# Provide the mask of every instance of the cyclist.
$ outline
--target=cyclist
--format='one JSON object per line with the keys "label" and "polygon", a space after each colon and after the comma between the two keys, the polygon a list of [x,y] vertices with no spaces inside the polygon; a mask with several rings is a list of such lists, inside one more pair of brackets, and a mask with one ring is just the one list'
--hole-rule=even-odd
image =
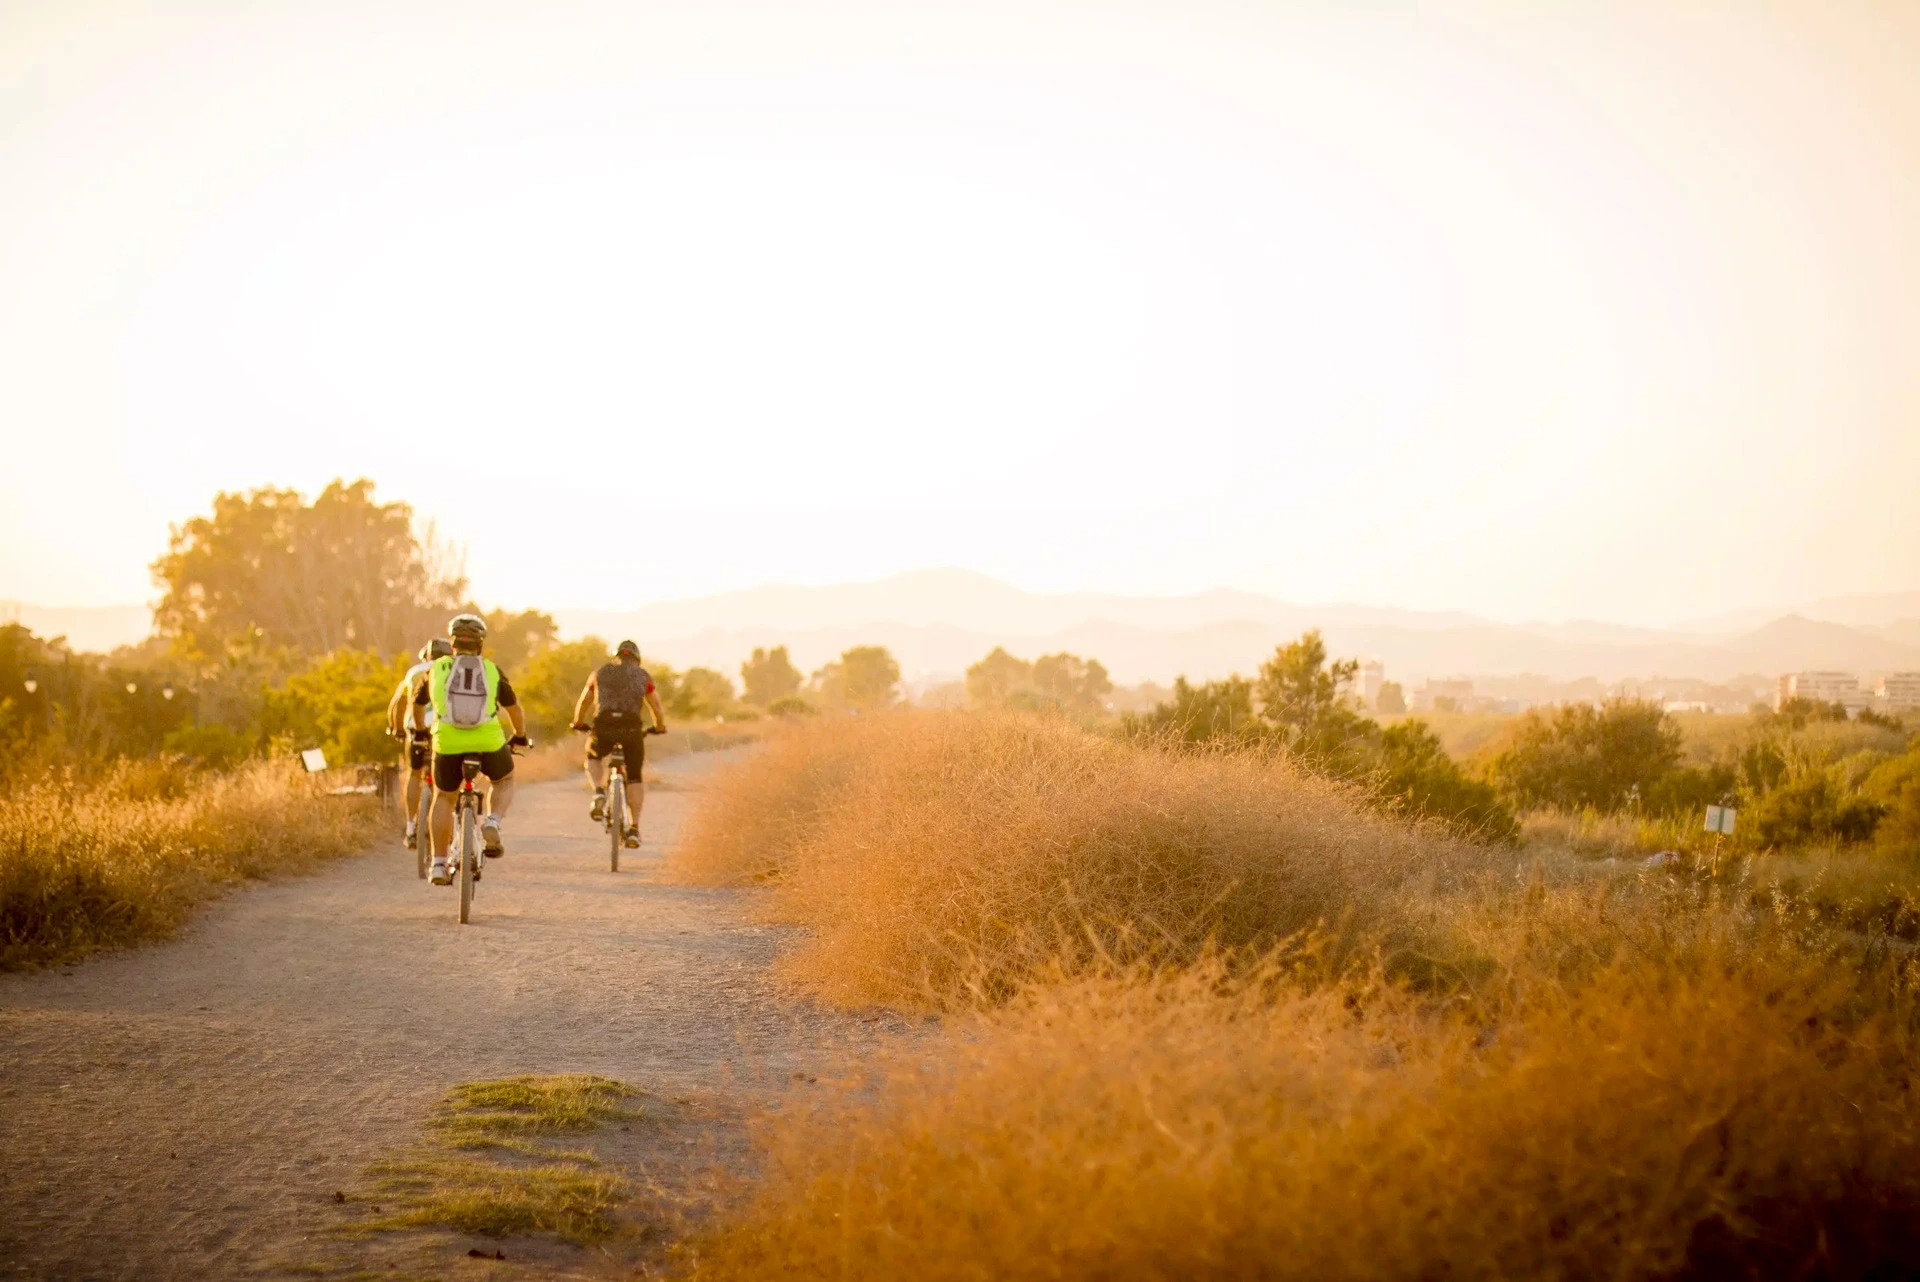
{"label": "cyclist", "polygon": [[405,804],[406,812],[405,847],[410,850],[417,848],[416,817],[418,813],[421,789],[427,777],[431,754],[429,731],[411,729],[411,708],[435,660],[452,652],[447,639],[435,637],[419,650],[419,660],[407,670],[391,697],[388,712],[388,732],[391,737],[405,741],[401,749],[401,771],[405,777]]}
{"label": "cyclist", "polygon": [[[479,757],[481,771],[492,783],[488,812],[480,822],[484,855],[496,858],[505,852],[500,821],[510,807],[514,792],[512,747],[526,744],[524,715],[509,681],[492,660],[480,657],[487,630],[484,619],[464,612],[448,622],[451,653],[435,660],[414,701],[413,725],[426,729],[428,711],[432,711],[434,803],[431,814],[433,853],[429,880],[441,886],[453,881],[447,857],[453,831],[455,799],[462,783],[461,760],[468,756]],[[457,665],[461,672],[463,688],[456,692],[449,689]],[[510,740],[498,717],[503,712],[515,732]]]}
{"label": "cyclist", "polygon": [[[584,768],[595,793],[590,813],[595,821],[603,819],[606,800],[606,767],[603,760],[619,745],[626,763],[631,821],[623,837],[631,844],[637,844],[639,819],[644,799],[642,780],[646,733],[640,717],[643,702],[650,712],[656,730],[665,731],[667,720],[653,679],[641,664],[639,647],[633,640],[620,641],[613,659],[596,670],[583,687],[574,712],[572,729],[590,732]],[[590,724],[588,716],[589,704],[594,708]]]}

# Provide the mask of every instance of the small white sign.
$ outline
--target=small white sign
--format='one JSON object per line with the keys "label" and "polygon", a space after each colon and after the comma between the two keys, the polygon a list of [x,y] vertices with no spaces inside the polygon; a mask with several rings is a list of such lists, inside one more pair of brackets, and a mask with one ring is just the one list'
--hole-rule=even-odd
{"label": "small white sign", "polygon": [[1723,834],[1731,834],[1735,827],[1736,810],[1732,807],[1710,806],[1706,809],[1705,830]]}
{"label": "small white sign", "polygon": [[300,757],[308,773],[318,773],[326,770],[328,766],[322,750],[318,748],[312,748],[301,751]]}

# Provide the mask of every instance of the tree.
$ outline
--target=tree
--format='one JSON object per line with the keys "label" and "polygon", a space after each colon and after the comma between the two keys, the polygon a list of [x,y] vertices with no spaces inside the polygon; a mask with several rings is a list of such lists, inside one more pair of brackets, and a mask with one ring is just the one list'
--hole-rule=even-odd
{"label": "tree", "polygon": [[1104,666],[1097,661],[1063,652],[1038,658],[1032,666],[1032,679],[1035,690],[1044,701],[1058,708],[1086,712],[1099,709],[1114,687]]}
{"label": "tree", "polygon": [[1447,755],[1437,736],[1417,718],[1380,730],[1377,741],[1377,762],[1372,781],[1377,794],[1402,813],[1441,820],[1462,834],[1494,841],[1510,841],[1519,834],[1516,817],[1491,784],[1470,777]]}
{"label": "tree", "polygon": [[510,677],[519,672],[529,658],[558,642],[558,627],[551,615],[532,609],[514,613],[501,608],[485,613],[488,629],[486,652]]}
{"label": "tree", "polygon": [[1375,723],[1358,716],[1341,700],[1341,693],[1358,671],[1358,660],[1351,659],[1329,663],[1321,632],[1313,628],[1293,642],[1279,647],[1261,667],[1255,689],[1263,716],[1280,730],[1283,739],[1296,753],[1328,765],[1354,741],[1368,736]]}
{"label": "tree", "polygon": [[437,633],[464,595],[465,581],[436,564],[437,557],[414,535],[411,510],[405,503],[376,503],[370,480],[334,481],[309,505],[297,491],[271,488],[216,495],[212,514],[173,528],[168,551],[151,568],[164,594],[155,611],[156,629],[173,641],[177,653],[203,662],[217,660],[235,646],[266,646],[311,655],[349,648],[392,654],[417,648],[423,636]]}
{"label": "tree", "polygon": [[530,733],[537,738],[551,738],[565,733],[570,725],[576,701],[587,680],[600,665],[608,661],[608,644],[597,637],[588,637],[577,641],[553,644],[531,657],[520,672],[509,673],[526,715]]}
{"label": "tree", "polygon": [[889,651],[879,646],[857,646],[844,651],[839,660],[828,664],[814,674],[813,684],[823,700],[829,705],[864,710],[883,708],[895,701],[900,669]]}
{"label": "tree", "polygon": [[1618,809],[1634,796],[1647,796],[1680,759],[1681,731],[1656,702],[1616,698],[1598,708],[1585,704],[1564,706],[1549,714],[1533,709],[1520,722],[1508,747],[1496,756],[1490,769],[1494,780],[1521,805],[1606,810]]}
{"label": "tree", "polygon": [[1383,681],[1376,702],[1376,711],[1382,715],[1402,715],[1407,711],[1403,688],[1399,683],[1391,681]]}
{"label": "tree", "polygon": [[707,717],[723,714],[735,704],[735,692],[731,682],[723,673],[703,667],[692,667],[678,677],[671,701],[662,700],[673,716],[686,718]]}
{"label": "tree", "polygon": [[1175,679],[1172,701],[1159,703],[1152,712],[1143,717],[1130,714],[1123,718],[1123,725],[1132,733],[1156,737],[1170,735],[1190,744],[1223,741],[1255,742],[1262,739],[1265,728],[1253,712],[1253,683],[1236,675],[1226,679],[1195,685],[1182,676]]}
{"label": "tree", "polygon": [[756,647],[748,660],[741,665],[740,673],[744,692],[744,702],[762,708],[770,708],[775,702],[795,696],[803,683],[803,675],[790,661],[787,647],[783,645],[768,650]]}
{"label": "tree", "polygon": [[995,647],[988,655],[967,669],[966,680],[969,702],[977,708],[990,709],[1007,707],[1015,693],[1030,687],[1033,681],[1033,664],[1010,655],[1003,647]]}

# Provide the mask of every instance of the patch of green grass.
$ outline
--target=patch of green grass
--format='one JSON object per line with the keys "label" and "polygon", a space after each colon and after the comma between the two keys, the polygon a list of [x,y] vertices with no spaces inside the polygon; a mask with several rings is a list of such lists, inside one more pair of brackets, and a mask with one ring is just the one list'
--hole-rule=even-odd
{"label": "patch of green grass", "polygon": [[366,1230],[442,1227],[465,1233],[492,1236],[548,1232],[569,1242],[584,1243],[609,1236],[618,1228],[611,1211],[631,1198],[627,1184],[589,1157],[544,1162],[510,1163],[485,1159],[447,1157],[426,1153],[375,1165],[374,1195],[394,1204],[396,1209],[360,1226]]}
{"label": "patch of green grass", "polygon": [[355,1224],[354,1233],[437,1227],[486,1236],[548,1233],[570,1242],[585,1243],[608,1237],[620,1228],[613,1211],[631,1201],[633,1189],[589,1152],[552,1142],[562,1135],[581,1136],[609,1123],[639,1117],[642,1111],[630,1101],[639,1093],[625,1083],[590,1075],[521,1076],[456,1085],[427,1124],[427,1141],[412,1151],[370,1167],[371,1187],[360,1199],[375,1204],[375,1217]]}
{"label": "patch of green grass", "polygon": [[637,1117],[639,1110],[623,1104],[637,1093],[624,1083],[591,1075],[559,1075],[542,1077],[528,1076],[461,1084],[453,1088],[428,1126],[447,1146],[463,1149],[497,1147],[525,1152],[527,1138],[554,1132],[588,1132],[605,1123]]}

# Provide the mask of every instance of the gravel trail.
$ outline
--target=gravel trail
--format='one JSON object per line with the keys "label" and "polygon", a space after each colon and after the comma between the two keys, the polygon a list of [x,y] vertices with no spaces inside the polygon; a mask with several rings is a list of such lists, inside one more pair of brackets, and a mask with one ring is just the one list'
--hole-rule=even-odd
{"label": "gravel trail", "polygon": [[470,927],[456,925],[454,890],[428,887],[396,839],[317,873],[247,888],[208,908],[174,941],[40,973],[0,976],[0,1278],[144,1279],[252,1277],[286,1260],[324,1224],[330,1190],[349,1187],[370,1159],[407,1141],[450,1083],[518,1073],[596,1072],[658,1092],[725,1100],[756,1084],[815,1069],[857,1022],[781,998],[766,979],[780,933],[749,921],[743,892],[664,885],[657,866],[711,757],[667,761],[646,802],[645,844],[612,875],[578,780],[523,787],[507,825],[507,857],[487,867]]}

